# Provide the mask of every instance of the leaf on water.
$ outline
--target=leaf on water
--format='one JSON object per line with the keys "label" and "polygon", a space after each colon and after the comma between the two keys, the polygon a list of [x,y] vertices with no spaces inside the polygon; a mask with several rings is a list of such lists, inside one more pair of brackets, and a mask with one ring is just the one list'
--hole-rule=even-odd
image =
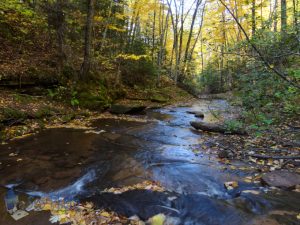
{"label": "leaf on water", "polygon": [[165,221],[166,217],[164,214],[160,214],[156,215],[149,219],[151,225],[163,225]]}
{"label": "leaf on water", "polygon": [[238,187],[238,182],[234,181],[229,181],[231,182],[225,182],[224,185],[227,190],[232,190]]}
{"label": "leaf on water", "polygon": [[252,177],[250,176],[246,177],[245,176],[244,181],[247,183],[252,183]]}
{"label": "leaf on water", "polygon": [[127,186],[120,188],[112,188],[106,189],[102,192],[106,193],[110,193],[119,194],[132,190],[149,190],[153,191],[162,192],[166,190],[157,182],[151,181],[144,181],[144,182],[136,184],[131,186]]}
{"label": "leaf on water", "polygon": [[249,157],[249,161],[256,163],[257,163],[257,159],[253,158],[254,157]]}
{"label": "leaf on water", "polygon": [[248,193],[256,195],[259,195],[261,193],[259,191],[253,190],[245,190],[241,192],[244,193]]}

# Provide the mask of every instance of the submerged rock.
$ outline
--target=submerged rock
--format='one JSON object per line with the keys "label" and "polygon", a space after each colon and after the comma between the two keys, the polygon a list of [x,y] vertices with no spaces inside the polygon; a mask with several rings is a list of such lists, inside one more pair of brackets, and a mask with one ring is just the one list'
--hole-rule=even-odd
{"label": "submerged rock", "polygon": [[230,152],[225,150],[221,150],[223,151],[218,152],[218,157],[222,159],[227,158],[231,157],[230,156]]}
{"label": "submerged rock", "polygon": [[172,202],[168,199],[168,195],[162,192],[155,192],[148,190],[131,190],[126,192],[118,194],[110,193],[103,193],[92,196],[86,199],[85,198],[81,200],[88,202],[93,202],[96,208],[108,208],[118,213],[127,217],[131,217],[137,215],[141,219],[145,221],[154,216],[158,214],[162,213],[169,216],[178,217],[179,215],[178,211],[172,207]]}
{"label": "submerged rock", "polygon": [[188,114],[192,114],[196,116],[194,117],[200,118],[204,118],[204,113],[200,111],[187,111]]}
{"label": "submerged rock", "polygon": [[146,106],[138,105],[126,105],[116,104],[111,106],[110,111],[113,114],[134,114],[143,112],[146,108]]}
{"label": "submerged rock", "polygon": [[204,118],[204,113],[200,112],[197,112],[195,115],[195,117],[200,118]]}
{"label": "submerged rock", "polygon": [[269,186],[276,187],[284,189],[292,190],[293,189],[298,185],[300,184],[300,176],[299,174],[286,171],[275,171],[265,174],[262,178],[262,183],[263,183]]}

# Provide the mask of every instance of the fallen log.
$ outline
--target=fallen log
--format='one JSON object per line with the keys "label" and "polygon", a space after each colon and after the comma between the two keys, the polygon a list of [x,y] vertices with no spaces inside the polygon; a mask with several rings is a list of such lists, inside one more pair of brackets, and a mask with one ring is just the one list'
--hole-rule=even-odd
{"label": "fallen log", "polygon": [[190,123],[195,129],[209,132],[213,132],[227,134],[234,134],[243,135],[247,134],[246,131],[242,130],[243,129],[233,130],[228,130],[226,126],[224,125],[215,124],[211,123],[207,123],[200,121],[195,121]]}

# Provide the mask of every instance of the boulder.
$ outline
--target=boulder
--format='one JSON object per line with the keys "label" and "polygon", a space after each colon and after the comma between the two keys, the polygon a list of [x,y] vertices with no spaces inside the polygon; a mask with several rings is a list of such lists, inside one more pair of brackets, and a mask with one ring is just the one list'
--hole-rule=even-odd
{"label": "boulder", "polygon": [[135,114],[143,112],[146,108],[146,106],[138,105],[126,105],[116,104],[111,106],[110,111],[113,114]]}
{"label": "boulder", "polygon": [[262,183],[267,185],[269,186],[276,187],[284,189],[290,190],[294,189],[297,185],[300,185],[300,176],[299,174],[286,171],[275,171],[265,174],[261,179]]}

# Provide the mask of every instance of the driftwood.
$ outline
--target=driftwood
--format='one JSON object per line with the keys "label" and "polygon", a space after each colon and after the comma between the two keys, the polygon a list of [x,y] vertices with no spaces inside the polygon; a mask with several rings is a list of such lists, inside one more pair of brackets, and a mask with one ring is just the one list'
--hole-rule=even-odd
{"label": "driftwood", "polygon": [[247,156],[248,156],[260,159],[287,159],[289,160],[300,159],[300,155],[288,156],[273,156],[267,155],[251,154],[247,154]]}
{"label": "driftwood", "polygon": [[195,129],[210,132],[214,132],[226,134],[234,134],[245,135],[246,133],[245,131],[241,129],[237,130],[229,130],[223,125],[215,124],[211,123],[207,123],[200,121],[196,121],[198,122],[192,122],[190,123]]}

